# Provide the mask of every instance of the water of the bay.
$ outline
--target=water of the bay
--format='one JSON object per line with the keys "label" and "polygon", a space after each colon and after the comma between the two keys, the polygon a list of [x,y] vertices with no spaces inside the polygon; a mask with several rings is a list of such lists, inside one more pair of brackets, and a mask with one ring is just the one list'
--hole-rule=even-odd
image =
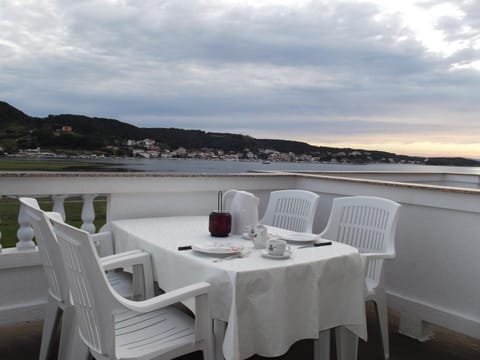
{"label": "water of the bay", "polygon": [[232,161],[210,160],[182,159],[177,160],[171,159],[103,159],[94,161],[110,165],[104,169],[107,170],[112,169],[126,171],[151,172],[197,173],[237,173],[253,171],[391,171],[414,172],[432,172],[474,174],[480,174],[480,167],[431,166],[425,165],[403,164],[366,164],[362,165],[344,164],[308,163],[278,162],[273,162],[266,164],[260,161]]}

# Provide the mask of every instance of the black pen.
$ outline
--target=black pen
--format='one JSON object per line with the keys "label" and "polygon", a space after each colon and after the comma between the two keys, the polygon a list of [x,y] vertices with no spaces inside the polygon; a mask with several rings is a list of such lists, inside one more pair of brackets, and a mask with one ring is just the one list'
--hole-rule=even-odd
{"label": "black pen", "polygon": [[332,245],[332,242],[330,241],[326,241],[328,242],[322,242],[314,243],[313,245],[314,247],[323,246]]}
{"label": "black pen", "polygon": [[188,246],[179,246],[178,249],[180,251],[187,250],[191,250],[192,248],[192,246],[190,245]]}
{"label": "black pen", "polygon": [[307,248],[312,247],[316,247],[332,245],[332,243],[331,241],[327,241],[325,242],[318,242],[311,244],[300,246],[297,249]]}

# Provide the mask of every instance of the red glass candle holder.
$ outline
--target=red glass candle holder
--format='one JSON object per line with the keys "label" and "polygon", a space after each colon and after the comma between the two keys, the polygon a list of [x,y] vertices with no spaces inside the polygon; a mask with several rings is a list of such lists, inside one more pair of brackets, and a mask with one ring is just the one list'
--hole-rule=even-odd
{"label": "red glass candle holder", "polygon": [[213,237],[224,237],[228,236],[231,231],[231,220],[232,218],[230,213],[226,212],[211,212],[209,216],[209,231]]}

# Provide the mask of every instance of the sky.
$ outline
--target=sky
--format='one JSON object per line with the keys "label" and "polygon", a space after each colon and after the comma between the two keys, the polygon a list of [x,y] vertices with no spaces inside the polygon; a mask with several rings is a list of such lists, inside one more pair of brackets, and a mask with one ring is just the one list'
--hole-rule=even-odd
{"label": "sky", "polygon": [[30,115],[40,117],[64,113],[113,118],[141,127],[170,127],[245,134],[253,137],[297,140],[316,145],[387,151],[408,155],[480,157],[480,0],[311,0],[17,0],[0,0],[0,98]]}

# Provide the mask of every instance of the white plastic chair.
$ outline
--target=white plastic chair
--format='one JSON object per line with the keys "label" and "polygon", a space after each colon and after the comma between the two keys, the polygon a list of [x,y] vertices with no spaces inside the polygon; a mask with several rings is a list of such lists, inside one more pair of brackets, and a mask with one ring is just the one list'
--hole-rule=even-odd
{"label": "white plastic chair", "polygon": [[259,223],[298,232],[312,232],[313,224],[319,200],[319,196],[312,192],[304,190],[293,190],[283,190],[271,192],[267,207],[263,217]]}
{"label": "white plastic chair", "polygon": [[[45,312],[41,346],[39,356],[40,360],[46,359],[50,352],[53,341],[53,336],[60,323],[60,317],[62,321],[60,345],[58,359],[69,359],[79,351],[75,346],[76,329],[74,325],[74,311],[70,299],[65,269],[58,245],[49,220],[45,217],[47,213],[41,210],[36,199],[32,198],[20,198],[21,209],[26,215],[33,229],[49,287],[49,294]],[[104,270],[110,270],[126,266],[133,266],[133,284],[131,274],[120,271],[108,271],[107,276],[109,282],[119,294],[133,298],[140,297],[153,297],[153,277],[150,257],[148,253],[140,251],[131,251],[104,257],[101,259]],[[110,235],[104,233],[92,236],[94,242],[106,244],[105,248],[111,248],[110,241]],[[63,221],[60,215],[52,212],[52,216],[58,216],[58,221]]]}
{"label": "white plastic chair", "polygon": [[319,236],[323,238],[347,244],[357,248],[366,262],[366,281],[368,292],[366,300],[375,302],[380,325],[385,359],[389,359],[388,320],[383,267],[384,259],[395,259],[395,233],[398,217],[398,211],[400,204],[390,200],[376,197],[362,196],[335,198],[326,228]]}
{"label": "white plastic chair", "polygon": [[[169,359],[199,350],[203,351],[204,359],[212,359],[212,321],[209,315],[208,302],[209,283],[198,283],[165,293],[151,299],[137,302],[131,301],[118,295],[108,283],[93,245],[89,233],[71,226],[51,217],[55,233],[59,243],[63,259],[67,269],[67,277],[74,306],[79,322],[80,336],[89,349],[91,354],[97,359]],[[188,298],[195,298],[195,319],[172,305]]]}

